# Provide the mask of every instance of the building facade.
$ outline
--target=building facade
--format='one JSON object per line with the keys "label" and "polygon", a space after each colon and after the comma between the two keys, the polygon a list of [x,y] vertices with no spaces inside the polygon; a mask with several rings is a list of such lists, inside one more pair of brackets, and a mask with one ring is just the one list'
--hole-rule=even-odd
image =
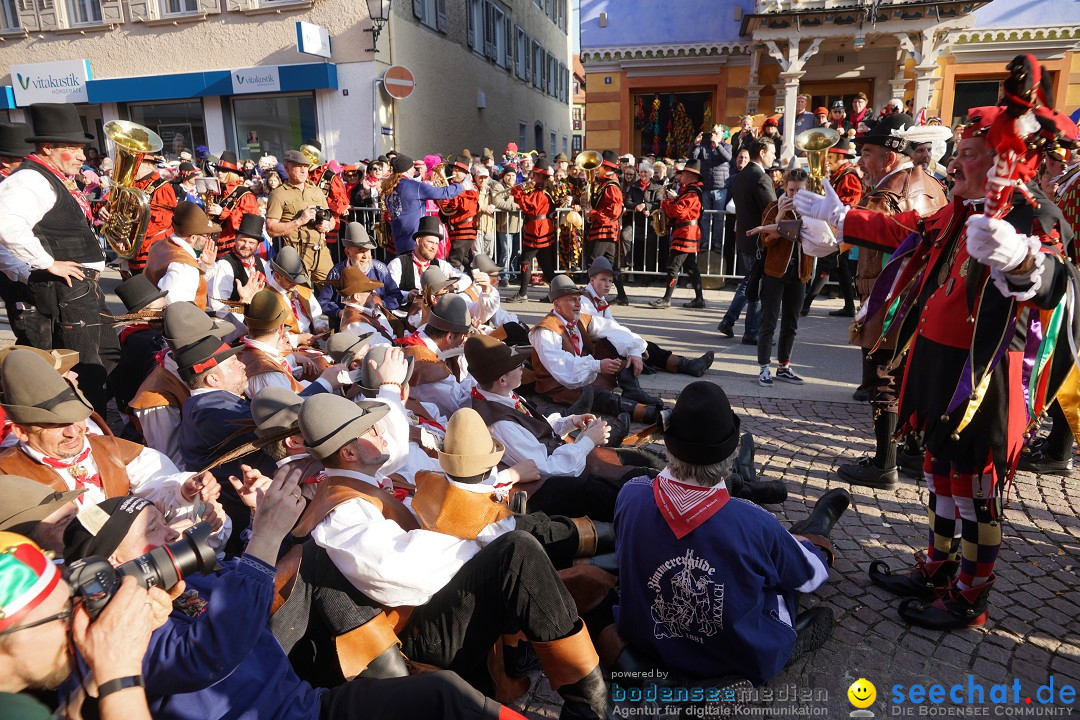
{"label": "building facade", "polygon": [[[581,0],[581,54],[589,90],[586,109],[589,119],[586,147],[675,156],[684,154],[695,133],[717,122],[734,126],[742,114],[773,116],[793,112],[797,94],[811,95],[810,110],[842,100],[849,106],[856,93],[865,93],[875,113],[894,99],[916,116],[940,116],[946,124],[964,117],[968,107],[995,102],[1006,62],[1020,52],[1033,52],[1052,74],[1058,106],[1072,112],[1080,102],[1080,9],[1077,3],[1032,3],[1021,0],[887,0],[857,5],[844,0],[724,0],[662,5],[644,0],[626,0],[617,4],[594,0]],[[786,124],[785,157],[791,154],[792,124]]]}
{"label": "building facade", "polygon": [[[526,138],[525,147],[559,148],[570,137],[568,0],[419,0],[395,2],[373,53],[372,23],[365,3],[354,0],[0,0],[0,89],[0,120],[20,121],[29,102],[70,102],[76,104],[96,147],[106,148],[101,126],[112,119],[133,120],[162,136],[167,154],[206,145],[213,154],[232,148],[243,159],[282,153],[310,138],[318,138],[329,156],[348,163],[395,147],[407,153],[444,152]],[[395,101],[385,91],[380,79],[391,65],[404,65],[416,76],[413,93]],[[299,53],[301,37],[308,52],[326,49],[319,27],[329,36],[329,57]]]}

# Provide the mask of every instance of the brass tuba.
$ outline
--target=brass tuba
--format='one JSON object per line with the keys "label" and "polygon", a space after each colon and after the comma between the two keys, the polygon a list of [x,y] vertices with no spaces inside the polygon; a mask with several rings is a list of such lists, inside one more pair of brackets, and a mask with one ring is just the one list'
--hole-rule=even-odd
{"label": "brass tuba", "polygon": [[299,150],[305,157],[312,166],[318,166],[322,164],[323,159],[321,151],[315,146],[306,144],[301,146]]}
{"label": "brass tuba", "polygon": [[446,163],[439,163],[431,169],[428,179],[428,182],[437,187],[447,187],[449,183],[446,173]]}
{"label": "brass tuba", "polygon": [[150,216],[150,197],[142,190],[134,186],[135,177],[144,155],[157,152],[162,148],[163,142],[157,134],[145,127],[132,122],[116,120],[105,123],[104,132],[113,142],[115,147],[113,177],[114,183],[108,194],[106,208],[109,214],[108,220],[101,227],[101,234],[120,258],[131,259],[137,255],[144,240]]}
{"label": "brass tuba", "polygon": [[591,196],[592,186],[595,181],[596,170],[599,168],[603,161],[601,153],[591,150],[584,150],[575,157],[574,165],[585,172],[585,190],[582,201],[583,206],[589,204],[591,200]]}
{"label": "brass tuba", "polygon": [[798,134],[794,139],[794,146],[806,153],[809,174],[808,189],[814,193],[823,194],[824,190],[823,180],[829,173],[826,157],[828,150],[839,142],[841,136],[835,129],[820,127],[806,130]]}

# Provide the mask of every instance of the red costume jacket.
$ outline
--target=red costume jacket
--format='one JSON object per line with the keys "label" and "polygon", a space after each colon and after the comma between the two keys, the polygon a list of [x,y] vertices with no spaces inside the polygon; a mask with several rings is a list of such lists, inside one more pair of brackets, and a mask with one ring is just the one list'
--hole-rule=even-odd
{"label": "red costume jacket", "polygon": [[442,218],[447,227],[448,238],[451,243],[468,241],[473,242],[477,237],[479,205],[479,193],[475,188],[471,188],[450,199],[438,202]]}
{"label": "red costume jacket", "polygon": [[534,249],[542,249],[551,246],[555,240],[555,209],[551,198],[545,190],[539,189],[534,189],[526,194],[523,183],[510,188],[511,195],[523,214],[523,246]]}
{"label": "red costume jacket", "polygon": [[586,242],[618,242],[621,229],[621,217],[623,210],[623,195],[619,183],[611,179],[606,179],[599,182],[593,193],[591,200],[594,212],[589,215]]}
{"label": "red costume jacket", "polygon": [[863,187],[862,180],[853,164],[846,162],[830,175],[830,183],[833,187],[840,200],[845,206],[854,207],[860,202],[863,194]]}
{"label": "red costume jacket", "polygon": [[145,266],[150,247],[155,243],[168,237],[172,232],[173,215],[177,202],[173,186],[155,171],[145,177],[134,182],[135,187],[143,190],[150,195],[150,216],[144,241],[138,254],[127,262],[132,272],[141,272]]}
{"label": "red costume jacket", "polygon": [[321,189],[327,198],[327,205],[338,219],[348,211],[350,204],[349,195],[341,176],[324,165],[311,170],[309,181]]}
{"label": "red costume jacket", "polygon": [[674,199],[665,198],[661,203],[661,209],[672,221],[670,252],[696,254],[699,250],[701,231],[699,223],[702,212],[702,200],[703,184],[701,181],[680,188],[678,196]]}
{"label": "red costume jacket", "polygon": [[241,181],[225,186],[223,196],[217,203],[223,208],[221,214],[212,219],[217,223],[223,228],[217,239],[217,259],[223,259],[234,247],[236,234],[244,214],[259,214],[258,202],[254,194]]}

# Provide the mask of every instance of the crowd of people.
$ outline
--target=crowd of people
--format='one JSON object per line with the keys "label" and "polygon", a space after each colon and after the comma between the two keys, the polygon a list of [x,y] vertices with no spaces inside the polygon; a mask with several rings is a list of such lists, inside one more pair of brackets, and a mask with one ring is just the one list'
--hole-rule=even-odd
{"label": "crowd of people", "polygon": [[[641,373],[707,374],[714,352],[685,357],[643,336],[612,314],[625,295],[626,224],[663,222],[664,293],[650,305],[668,308],[684,271],[695,294],[686,307],[706,308],[697,256],[709,250],[709,211],[733,205],[732,232],[744,275],[718,330],[728,338],[745,309],[743,341],[757,345],[760,384],[804,382],[791,365],[798,323],[832,271],[845,278],[848,244],[861,248],[842,315],[851,315],[876,441],[876,455],[837,469],[842,481],[882,490],[894,486],[901,458],[918,467],[928,483],[928,547],[909,571],[874,562],[869,581],[899,596],[898,613],[909,624],[948,630],[985,623],[1001,534],[1001,492],[1017,466],[1068,473],[1073,439],[1055,394],[1074,368],[1072,319],[1052,314],[1074,282],[1071,224],[1080,206],[1072,156],[1080,131],[1050,106],[1036,66],[1022,59],[1004,86],[1003,105],[971,109],[943,178],[932,173],[953,133],[893,111],[872,122],[858,103],[849,133],[842,115],[793,119],[798,129],[829,121],[845,132],[828,154],[829,177],[815,178],[796,162],[784,170],[780,195],[770,174],[778,148],[768,122],[760,134],[746,120],[733,139],[717,128],[680,164],[641,162],[613,151],[535,159],[510,146],[497,167],[490,153],[414,160],[401,152],[340,173],[315,140],[286,152],[264,206],[237,156],[225,150],[202,170],[217,181],[210,197],[161,174],[160,158],[143,157],[135,183],[149,197],[146,237],[125,256],[121,316],[108,313],[100,281],[107,262],[100,237],[126,209],[109,200],[92,206],[79,183],[88,139],[73,105],[32,104],[29,125],[0,125],[0,271],[16,346],[0,353],[0,668],[0,710],[47,718],[50,710],[20,694],[31,689],[66,711],[115,718],[521,717],[507,706],[529,688],[528,671],[540,667],[563,702],[562,718],[607,718],[611,672],[668,678],[676,686],[734,687],[765,683],[828,639],[836,620],[826,603],[800,609],[800,597],[826,583],[836,554],[829,537],[851,501],[843,487],[824,494],[803,521],[788,529],[758,506],[786,501],[784,481],[757,479],[753,443],[719,383],[695,379],[671,406],[641,387]],[[1015,172],[987,196],[987,178],[1014,108],[1039,118]],[[528,299],[538,264],[548,311],[531,327],[503,305]],[[171,580],[156,588],[127,577],[157,566],[142,555],[162,546]],[[517,293],[499,291],[510,271],[507,236],[521,232]],[[520,213],[518,225],[483,222],[482,191],[491,205]],[[1048,440],[1022,446],[1044,411],[1056,420]],[[569,214],[576,244],[565,248],[557,226]],[[361,223],[355,207],[378,211]]]}

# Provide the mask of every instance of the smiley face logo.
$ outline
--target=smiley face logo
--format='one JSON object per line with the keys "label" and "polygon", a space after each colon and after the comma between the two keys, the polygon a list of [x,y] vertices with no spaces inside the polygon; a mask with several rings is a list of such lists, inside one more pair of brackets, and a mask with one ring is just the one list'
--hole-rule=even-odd
{"label": "smiley face logo", "polygon": [[876,696],[876,688],[872,683],[864,678],[858,678],[849,688],[847,693],[849,701],[855,707],[861,709],[867,708],[874,703]]}

